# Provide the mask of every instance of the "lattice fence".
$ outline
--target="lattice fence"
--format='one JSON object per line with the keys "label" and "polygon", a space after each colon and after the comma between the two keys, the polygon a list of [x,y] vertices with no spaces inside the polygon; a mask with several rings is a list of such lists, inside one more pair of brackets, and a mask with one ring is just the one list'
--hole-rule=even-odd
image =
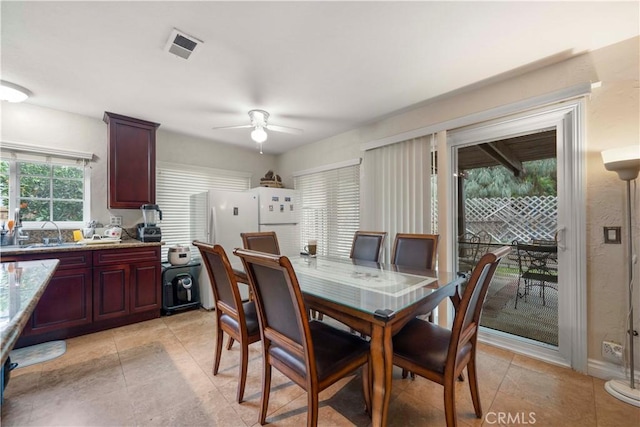
{"label": "lattice fence", "polygon": [[557,226],[557,198],[553,196],[542,196],[540,197],[501,198],[467,199],[465,206],[466,228],[467,232],[477,233],[484,230],[492,236],[494,242],[510,243],[514,240],[527,241],[534,239],[554,240]]}

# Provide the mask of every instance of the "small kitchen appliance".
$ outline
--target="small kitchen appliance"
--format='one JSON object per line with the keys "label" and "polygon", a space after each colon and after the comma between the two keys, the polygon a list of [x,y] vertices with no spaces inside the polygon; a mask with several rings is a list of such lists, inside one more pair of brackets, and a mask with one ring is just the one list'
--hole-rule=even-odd
{"label": "small kitchen appliance", "polygon": [[189,247],[180,245],[171,246],[168,250],[168,260],[170,264],[175,266],[188,264],[191,259],[191,252]]}
{"label": "small kitchen appliance", "polygon": [[201,268],[200,262],[194,261],[184,265],[174,265],[167,263],[162,263],[162,293],[163,313],[168,315],[174,312],[179,311],[198,308],[200,305],[200,299],[198,278]]}
{"label": "small kitchen appliance", "polygon": [[161,231],[159,226],[157,226],[158,221],[162,220],[162,212],[156,204],[143,204],[141,208],[143,219],[142,223],[137,224],[136,237],[139,240],[143,242],[161,242]]}

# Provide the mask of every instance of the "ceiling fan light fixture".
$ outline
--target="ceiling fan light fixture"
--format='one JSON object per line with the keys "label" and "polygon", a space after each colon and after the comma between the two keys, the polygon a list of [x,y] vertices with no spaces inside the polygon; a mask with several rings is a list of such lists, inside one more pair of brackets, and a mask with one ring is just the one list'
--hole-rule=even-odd
{"label": "ceiling fan light fixture", "polygon": [[262,126],[257,126],[251,133],[251,138],[257,143],[262,143],[266,141],[268,136],[267,133]]}
{"label": "ceiling fan light fixture", "polygon": [[267,121],[269,117],[269,113],[263,110],[259,110],[255,109],[248,112],[252,125],[255,126],[261,126],[263,127],[267,125]]}

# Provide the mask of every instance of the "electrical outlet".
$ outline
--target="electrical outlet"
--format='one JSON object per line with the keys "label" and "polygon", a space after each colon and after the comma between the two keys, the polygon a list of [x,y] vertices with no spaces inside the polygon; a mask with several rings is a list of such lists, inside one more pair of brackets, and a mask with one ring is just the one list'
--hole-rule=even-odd
{"label": "electrical outlet", "polygon": [[110,225],[118,226],[122,226],[122,216],[116,216],[112,215],[111,217],[110,215]]}
{"label": "electrical outlet", "polygon": [[602,343],[602,355],[604,359],[613,362],[621,363],[623,358],[623,345],[614,342],[604,341]]}

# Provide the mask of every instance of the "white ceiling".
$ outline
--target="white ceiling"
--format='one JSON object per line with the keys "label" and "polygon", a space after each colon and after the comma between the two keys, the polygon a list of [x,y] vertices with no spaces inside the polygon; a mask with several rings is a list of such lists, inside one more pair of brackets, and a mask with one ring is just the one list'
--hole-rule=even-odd
{"label": "white ceiling", "polygon": [[[639,35],[638,2],[307,2],[1,2],[1,78],[27,88],[34,93],[28,103],[102,119],[104,110],[156,122],[164,129],[254,149],[249,129],[211,130],[220,126],[249,124],[248,111],[255,108],[270,111],[273,124],[305,129],[301,136],[271,132],[264,146],[265,153],[279,153],[353,129],[408,107],[513,70],[568,57]],[[174,26],[204,42],[187,61],[163,50]]]}

